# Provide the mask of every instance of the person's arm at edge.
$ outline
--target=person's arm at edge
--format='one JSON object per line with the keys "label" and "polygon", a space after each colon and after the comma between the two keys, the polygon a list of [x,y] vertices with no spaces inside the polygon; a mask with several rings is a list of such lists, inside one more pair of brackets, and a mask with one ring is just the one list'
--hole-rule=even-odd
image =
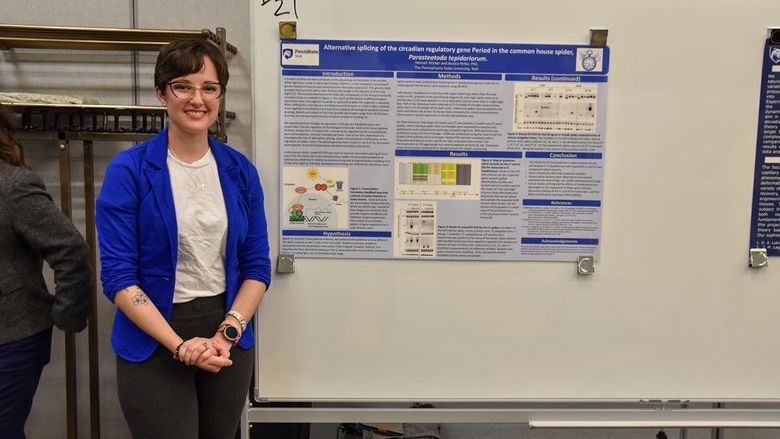
{"label": "person's arm at edge", "polygon": [[14,229],[37,254],[45,259],[54,272],[55,293],[52,308],[52,321],[61,330],[77,332],[82,330],[86,327],[90,306],[93,273],[90,261],[90,252],[87,243],[72,223],[54,204],[41,179],[33,173],[22,173],[19,182],[14,191],[10,194]]}

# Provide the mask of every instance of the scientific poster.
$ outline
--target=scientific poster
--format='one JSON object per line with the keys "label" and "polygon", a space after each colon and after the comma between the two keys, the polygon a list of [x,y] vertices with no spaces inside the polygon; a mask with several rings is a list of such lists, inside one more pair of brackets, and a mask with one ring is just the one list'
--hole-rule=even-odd
{"label": "scientific poster", "polygon": [[281,252],[306,257],[571,261],[584,254],[599,257],[609,49],[583,46],[379,41],[300,40],[281,43],[280,153],[282,202]]}

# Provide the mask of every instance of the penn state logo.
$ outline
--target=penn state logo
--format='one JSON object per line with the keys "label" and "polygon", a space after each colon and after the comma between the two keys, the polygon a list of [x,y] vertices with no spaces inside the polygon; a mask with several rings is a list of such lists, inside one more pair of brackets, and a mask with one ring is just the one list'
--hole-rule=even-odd
{"label": "penn state logo", "polygon": [[769,55],[771,60],[775,63],[780,63],[780,47],[775,47],[773,48],[772,48]]}
{"label": "penn state logo", "polygon": [[587,50],[582,58],[581,63],[582,69],[588,72],[593,71],[597,66],[598,60],[593,54],[593,50]]}
{"label": "penn state logo", "polygon": [[284,48],[282,55],[285,60],[292,58],[294,51],[293,53],[293,49],[287,48],[285,50]]}

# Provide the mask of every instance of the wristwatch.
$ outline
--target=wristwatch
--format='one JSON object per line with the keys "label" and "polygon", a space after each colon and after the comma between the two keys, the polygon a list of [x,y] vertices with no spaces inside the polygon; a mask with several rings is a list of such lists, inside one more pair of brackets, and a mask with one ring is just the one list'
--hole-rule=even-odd
{"label": "wristwatch", "polygon": [[233,310],[231,310],[226,313],[226,317],[230,316],[237,320],[241,326],[241,330],[242,332],[247,329],[246,328],[247,324],[246,320],[244,320],[242,315],[237,311]]}
{"label": "wristwatch", "polygon": [[228,341],[233,345],[237,344],[237,343],[240,338],[241,334],[240,330],[236,327],[227,323],[223,323],[219,328],[219,330]]}

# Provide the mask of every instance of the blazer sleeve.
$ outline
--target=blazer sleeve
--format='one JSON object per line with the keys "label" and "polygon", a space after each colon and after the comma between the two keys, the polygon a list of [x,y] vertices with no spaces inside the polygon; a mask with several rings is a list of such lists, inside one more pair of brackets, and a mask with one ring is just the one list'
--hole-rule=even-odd
{"label": "blazer sleeve", "polygon": [[264,197],[257,170],[249,161],[245,160],[244,167],[248,180],[248,202],[249,210],[247,235],[238,253],[239,269],[239,282],[249,279],[257,280],[265,283],[268,288],[271,282],[271,268],[267,227],[267,223],[264,208]]}
{"label": "blazer sleeve", "polygon": [[101,268],[101,278],[104,293],[113,303],[116,292],[133,285],[140,285],[138,273],[138,188],[137,179],[132,164],[124,155],[120,154],[111,163],[107,169],[102,185],[101,192],[96,201],[96,225],[99,241]]}
{"label": "blazer sleeve", "polygon": [[52,309],[52,322],[62,330],[78,332],[85,328],[90,308],[90,301],[93,284],[93,271],[90,261],[90,250],[84,239],[72,223],[54,204],[51,197],[46,191],[43,181],[33,173],[20,173],[18,188],[11,193],[11,201],[14,230],[37,254],[45,260],[54,271],[55,294]]}

